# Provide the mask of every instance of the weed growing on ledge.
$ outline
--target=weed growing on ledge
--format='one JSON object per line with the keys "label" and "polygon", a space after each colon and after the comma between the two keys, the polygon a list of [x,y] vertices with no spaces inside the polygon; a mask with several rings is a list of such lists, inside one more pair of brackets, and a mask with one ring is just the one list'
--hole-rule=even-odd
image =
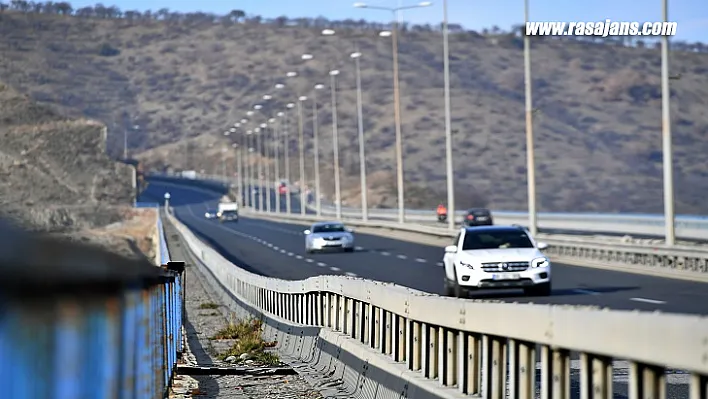
{"label": "weed growing on ledge", "polygon": [[228,325],[216,333],[212,339],[231,339],[237,341],[227,351],[219,355],[219,359],[223,360],[231,356],[237,357],[238,361],[251,360],[257,363],[269,366],[274,366],[280,364],[280,360],[276,354],[266,351],[266,348],[274,347],[276,343],[266,341],[262,338],[263,330],[263,321],[251,318],[235,323],[231,320]]}

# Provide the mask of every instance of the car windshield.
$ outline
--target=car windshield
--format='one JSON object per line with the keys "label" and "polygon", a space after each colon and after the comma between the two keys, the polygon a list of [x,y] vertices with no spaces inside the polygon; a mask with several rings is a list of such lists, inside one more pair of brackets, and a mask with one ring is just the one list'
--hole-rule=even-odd
{"label": "car windshield", "polygon": [[346,230],[344,226],[340,224],[326,224],[324,225],[319,225],[313,226],[312,231],[314,233],[326,233],[341,232],[345,232]]}
{"label": "car windshield", "polygon": [[474,209],[472,210],[468,210],[468,215],[481,216],[487,216],[489,215],[489,211],[485,209]]}
{"label": "car windshield", "polygon": [[534,248],[533,244],[526,233],[518,230],[499,230],[493,231],[489,230],[482,232],[474,232],[468,231],[465,235],[462,250],[500,249],[513,248]]}

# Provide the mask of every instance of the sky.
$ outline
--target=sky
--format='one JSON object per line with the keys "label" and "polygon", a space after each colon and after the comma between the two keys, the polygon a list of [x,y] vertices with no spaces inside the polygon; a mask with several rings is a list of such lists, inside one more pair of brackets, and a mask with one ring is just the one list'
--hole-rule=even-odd
{"label": "sky", "polygon": [[[390,20],[390,14],[380,10],[361,9],[352,7],[355,0],[209,0],[197,2],[190,0],[109,0],[98,1],[77,0],[69,2],[76,8],[101,2],[105,5],[115,5],[124,10],[156,10],[164,8],[179,12],[191,12],[198,11],[225,14],[234,9],[243,10],[247,14],[260,15],[265,18],[273,18],[284,15],[292,18],[322,16],[329,19],[365,19],[373,21],[386,22]],[[530,21],[603,21],[608,18],[614,21],[637,21],[642,22],[662,20],[662,0],[529,0]],[[458,23],[469,29],[478,30],[496,25],[505,29],[524,21],[524,0],[448,0],[448,12],[451,23]],[[708,0],[669,0],[668,20],[678,22],[676,40],[708,42]],[[442,19],[442,0],[433,1],[433,6],[403,12],[402,19],[410,23],[439,23]],[[416,4],[418,0],[372,0],[367,4],[389,7]]]}

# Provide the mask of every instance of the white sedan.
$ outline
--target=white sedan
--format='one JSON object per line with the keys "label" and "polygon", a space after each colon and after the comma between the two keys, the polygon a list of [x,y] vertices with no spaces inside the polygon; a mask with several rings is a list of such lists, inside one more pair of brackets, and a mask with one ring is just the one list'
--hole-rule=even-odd
{"label": "white sedan", "polygon": [[454,244],[446,247],[443,260],[445,271],[444,287],[447,296],[466,297],[468,292],[478,289],[497,289],[522,288],[527,295],[547,296],[551,294],[551,262],[541,251],[549,246],[544,243],[537,243],[523,227],[511,226],[480,226],[462,228],[455,239]]}
{"label": "white sedan", "polygon": [[354,252],[354,241],[353,230],[346,227],[340,222],[319,222],[314,224],[308,229],[304,231],[305,237],[305,248],[307,253],[311,253],[320,251],[335,250],[342,250],[346,252]]}

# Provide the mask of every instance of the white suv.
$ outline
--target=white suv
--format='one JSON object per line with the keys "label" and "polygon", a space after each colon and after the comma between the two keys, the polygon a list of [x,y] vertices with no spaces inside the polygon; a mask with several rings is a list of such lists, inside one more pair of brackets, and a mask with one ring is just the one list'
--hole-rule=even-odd
{"label": "white suv", "polygon": [[523,288],[526,295],[547,296],[551,295],[551,262],[541,251],[549,246],[544,243],[536,243],[525,228],[514,226],[480,226],[462,228],[455,239],[454,245],[446,247],[443,260],[445,271],[445,292],[447,296],[466,297],[469,291],[477,289],[496,289]]}

